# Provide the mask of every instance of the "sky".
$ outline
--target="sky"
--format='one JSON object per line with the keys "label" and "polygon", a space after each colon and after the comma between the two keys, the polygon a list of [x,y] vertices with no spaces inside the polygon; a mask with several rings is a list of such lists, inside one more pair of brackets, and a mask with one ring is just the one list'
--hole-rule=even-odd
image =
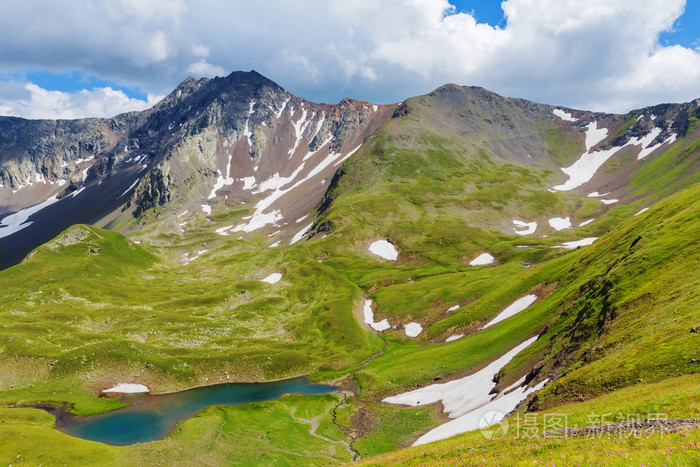
{"label": "sky", "polygon": [[429,92],[446,83],[481,86],[503,95],[579,109],[620,113],[664,102],[686,102],[700,97],[700,0],[415,0],[261,0],[256,2],[235,0],[36,0],[26,1],[0,0],[0,114],[34,118],[104,117],[150,107],[188,76],[201,77],[225,76],[233,71],[254,69],[291,92],[312,101],[334,103],[346,97],[386,104]]}

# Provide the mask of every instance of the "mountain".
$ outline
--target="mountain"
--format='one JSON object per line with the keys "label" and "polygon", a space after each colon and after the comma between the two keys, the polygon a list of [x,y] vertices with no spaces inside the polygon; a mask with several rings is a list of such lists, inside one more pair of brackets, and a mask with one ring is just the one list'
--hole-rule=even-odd
{"label": "mountain", "polygon": [[[258,201],[258,208],[249,221],[233,231],[249,232],[268,226],[282,227],[310,213],[339,165],[362,143],[363,138],[378,128],[393,112],[394,106],[379,106],[347,99],[336,105],[316,104],[294,96],[255,72],[235,72],[225,78],[186,80],[152,109],[118,116],[112,119],[90,119],[71,121],[31,121],[15,118],[0,118],[0,215],[14,213],[15,218],[3,219],[5,227],[0,226],[2,267],[16,263],[32,249],[71,225],[78,223],[113,225],[132,215],[138,218],[145,211],[167,205],[170,213],[190,211],[171,226],[178,231],[178,224],[200,214],[211,214],[213,204],[221,208]],[[258,196],[271,190],[266,197]]]}
{"label": "mountain", "polygon": [[[236,406],[213,406],[182,422],[164,440],[120,447],[85,441],[58,433],[49,414],[29,408],[0,408],[0,459],[45,463],[193,464],[329,464],[369,458],[369,464],[483,463],[489,454],[500,464],[543,462],[598,463],[613,451],[619,464],[665,462],[672,451],[681,466],[697,451],[700,386],[697,343],[700,264],[696,259],[700,209],[700,99],[684,104],[662,104],[615,116],[503,97],[481,88],[447,84],[426,95],[385,107],[346,99],[337,105],[315,104],[293,96],[259,74],[236,72],[225,78],[186,81],[152,110],[104,119],[49,122],[2,118],[2,225],[0,231],[4,270],[0,271],[0,402],[3,406],[61,405],[74,414],[87,415],[118,409],[123,403],[101,392],[120,383],[143,384],[156,394],[225,382],[262,382],[302,375],[341,386],[339,393],[315,396],[288,395],[276,400]],[[674,433],[628,433],[618,439],[521,437],[522,422],[542,436],[548,419],[562,416],[578,427],[635,418],[648,422],[661,414],[691,429]],[[490,413],[501,431],[479,432],[481,418]]]}

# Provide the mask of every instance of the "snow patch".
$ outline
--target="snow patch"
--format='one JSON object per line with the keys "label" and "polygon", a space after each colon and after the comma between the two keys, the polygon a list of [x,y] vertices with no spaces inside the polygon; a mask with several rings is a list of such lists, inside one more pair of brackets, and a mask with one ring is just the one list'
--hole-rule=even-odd
{"label": "snow patch", "polygon": [[487,420],[486,416],[490,414],[487,426],[491,426],[502,421],[506,414],[511,412],[524,400],[531,394],[536,392],[544,387],[548,380],[545,380],[531,388],[523,385],[508,394],[504,391],[491,401],[485,405],[451,421],[437,427],[420,437],[412,446],[416,446],[439,440],[448,438],[464,432],[476,430],[484,427],[482,420]]}
{"label": "snow patch", "polygon": [[385,319],[379,322],[374,322],[374,316],[372,308],[372,301],[368,299],[365,299],[364,308],[363,307],[364,317],[365,323],[377,331],[383,331],[388,329],[391,327],[387,319]]}
{"label": "snow patch", "polygon": [[474,259],[469,263],[471,266],[484,265],[493,263],[495,259],[493,256],[488,253],[483,253]]}
{"label": "snow patch", "polygon": [[263,279],[261,279],[261,281],[266,282],[270,284],[274,284],[280,281],[282,277],[282,273],[273,273]]}
{"label": "snow patch", "polygon": [[340,153],[331,152],[327,157],[313,168],[308,175],[297,181],[292,185],[287,188],[283,188],[295,179],[305,166],[303,162],[290,177],[280,177],[277,173],[271,178],[260,184],[255,193],[261,193],[270,189],[276,190],[265,198],[260,200],[256,205],[256,210],[250,222],[246,224],[242,224],[236,227],[234,231],[243,231],[250,232],[271,223],[279,221],[282,217],[279,210],[268,213],[263,212],[272,204],[290,191],[306,182],[329,166],[335,162],[339,163],[345,160],[360,147],[357,148],[344,156]]}
{"label": "snow patch", "polygon": [[29,217],[56,202],[59,201],[56,196],[52,196],[52,197],[41,203],[19,211],[13,214],[4,217],[0,223],[0,238],[3,238],[13,234],[31,225],[34,221],[28,221]]}
{"label": "snow patch", "polygon": [[575,249],[580,246],[585,246],[590,245],[596,241],[599,237],[590,237],[575,241],[563,242],[562,245],[557,245],[552,248],[558,248]]}
{"label": "snow patch", "polygon": [[290,242],[290,246],[302,239],[306,234],[313,224],[314,223],[310,223],[296,234],[293,237]]}
{"label": "snow patch", "polygon": [[133,188],[137,185],[140,179],[138,177],[121,195],[116,199],[118,199],[125,195],[126,194]]}
{"label": "snow patch", "polygon": [[252,133],[249,128],[249,124],[250,116],[253,112],[253,108],[256,102],[254,100],[249,103],[249,106],[248,117],[245,124],[244,132],[244,136],[246,136],[248,143],[249,147],[252,148],[253,144],[251,139],[252,135]]}
{"label": "snow patch", "polygon": [[202,204],[201,207],[203,211],[205,214],[210,215],[212,211],[212,209],[210,205],[206,204]]}
{"label": "snow patch", "polygon": [[256,181],[255,177],[251,176],[249,177],[244,177],[240,179],[244,184],[243,189],[246,190],[252,190],[256,185]]}
{"label": "snow patch", "polygon": [[518,299],[507,307],[492,320],[479,329],[485,329],[491,326],[525,310],[537,300],[537,296],[533,294],[528,294]]}
{"label": "snow patch", "polygon": [[616,203],[620,200],[617,199],[600,199],[600,200],[603,204],[608,205]]}
{"label": "snow patch", "polygon": [[463,335],[465,334],[455,334],[450,336],[444,341],[447,342],[451,342],[459,339],[465,336]]}
{"label": "snow patch", "polygon": [[233,185],[234,179],[230,177],[230,171],[231,167],[232,155],[229,153],[226,171],[226,177],[223,176],[220,170],[218,172],[218,177],[216,182],[214,186],[207,199],[210,200],[216,197],[217,191],[226,186]]}
{"label": "snow patch", "polygon": [[551,227],[558,231],[566,229],[573,227],[570,221],[570,217],[562,218],[556,217],[555,218],[551,218],[548,222]]}
{"label": "snow patch", "polygon": [[594,218],[592,219],[591,219],[584,221],[579,224],[579,228],[580,227],[587,225],[591,223],[596,219]]}
{"label": "snow patch", "polygon": [[199,250],[196,255],[192,257],[188,257],[190,255],[185,253],[185,257],[187,257],[183,260],[183,264],[188,264],[199,258],[202,255],[207,252],[209,251],[205,249],[206,250]]}
{"label": "snow patch", "polygon": [[569,176],[569,180],[563,184],[553,187],[557,191],[568,191],[578,187],[591,180],[593,176],[602,165],[612,156],[626,146],[642,146],[637,158],[641,159],[645,157],[662,145],[668,143],[673,143],[676,138],[675,134],[670,136],[666,141],[651,147],[648,146],[658,137],[662,130],[656,127],[651,130],[648,134],[640,138],[632,138],[624,145],[590,153],[591,148],[604,139],[607,135],[607,129],[596,129],[597,123],[590,123],[586,135],[586,152],[573,164],[569,167],[560,169]]}
{"label": "snow patch", "polygon": [[279,119],[284,111],[287,105],[291,98],[287,98],[283,103],[276,115],[277,119]]}
{"label": "snow patch", "polygon": [[651,132],[644,136],[640,138],[632,138],[628,144],[641,145],[642,149],[638,155],[636,159],[640,160],[650,154],[664,143],[664,142],[658,144],[650,147],[648,146],[662,133],[662,128],[654,127]]}
{"label": "snow patch", "polygon": [[218,229],[215,230],[215,234],[216,233],[223,236],[227,236],[229,235],[226,231],[232,228],[233,226],[234,225],[230,225],[228,226],[222,227]]}
{"label": "snow patch", "polygon": [[398,257],[398,252],[393,244],[392,244],[386,240],[379,240],[372,243],[369,247],[370,252],[387,260],[396,261]]}
{"label": "snow patch", "polygon": [[645,212],[650,208],[648,207],[646,207],[642,209],[633,216],[637,216]]}
{"label": "snow patch", "polygon": [[121,383],[111,388],[101,391],[104,393],[146,393],[151,392],[147,386],[141,384],[127,383]]}
{"label": "snow patch", "polygon": [[406,335],[409,337],[417,337],[421,333],[423,329],[421,325],[420,324],[415,322],[410,322],[412,323],[409,323],[404,326]]}
{"label": "snow patch", "polygon": [[460,308],[460,305],[455,305],[451,307],[446,310],[448,312],[456,311],[456,310]]}
{"label": "snow patch", "polygon": [[306,120],[307,116],[307,112],[302,103],[302,114],[300,118],[297,122],[291,121],[295,131],[296,140],[294,145],[288,152],[290,157],[294,154],[300,143],[302,139],[303,134],[312,120]]}
{"label": "snow patch", "polygon": [[554,115],[565,121],[572,122],[576,122],[578,119],[571,117],[573,116],[569,113],[560,109],[554,109],[553,112]]}
{"label": "snow patch", "polygon": [[[521,235],[527,235],[531,234],[535,232],[537,227],[537,222],[532,222],[528,223],[523,221],[517,220],[513,220],[513,224],[515,225],[514,230],[516,234]],[[518,227],[525,230],[519,230],[515,227]]]}
{"label": "snow patch", "polygon": [[585,140],[586,148],[586,152],[589,152],[591,148],[602,141],[607,137],[608,131],[605,127],[598,129],[597,126],[597,122],[591,122],[587,127],[586,135]]}
{"label": "snow patch", "polygon": [[382,402],[415,406],[431,404],[441,401],[445,411],[453,420],[434,429],[419,438],[414,445],[422,444],[451,436],[467,431],[478,428],[478,422],[484,413],[490,411],[497,401],[500,411],[505,414],[513,410],[518,403],[530,393],[534,392],[535,388],[521,391],[516,391],[507,395],[501,394],[494,396],[490,393],[496,385],[493,381],[494,376],[519,353],[536,341],[538,337],[533,337],[520,344],[479,371],[465,377],[445,383],[432,384],[425,387],[394,396],[385,398]]}

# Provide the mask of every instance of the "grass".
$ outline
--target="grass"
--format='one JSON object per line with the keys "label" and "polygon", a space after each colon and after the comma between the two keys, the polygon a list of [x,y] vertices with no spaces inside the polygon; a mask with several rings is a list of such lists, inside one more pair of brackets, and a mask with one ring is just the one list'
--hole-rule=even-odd
{"label": "grass", "polygon": [[656,465],[690,466],[695,464],[700,454],[700,429],[671,434],[651,433],[622,433],[605,436],[594,435],[587,437],[575,438],[545,435],[544,431],[552,426],[553,421],[568,427],[597,425],[603,421],[610,423],[621,420],[650,417],[665,418],[679,418],[697,417],[700,413],[700,376],[686,375],[654,384],[639,384],[585,402],[562,405],[550,411],[514,415],[508,419],[508,431],[504,437],[485,438],[479,431],[459,435],[449,439],[379,456],[365,461],[360,465],[443,465],[448,464],[473,465]]}
{"label": "grass", "polygon": [[[210,220],[192,220],[182,235],[174,233],[150,210],[131,239],[110,231],[77,225],[37,250],[24,262],[0,274],[0,403],[7,406],[37,403],[63,404],[79,416],[120,408],[120,401],[95,395],[117,382],[140,382],[159,392],[229,381],[264,381],[304,374],[318,381],[341,380],[384,344],[362,324],[362,301],[366,296],[376,303],[375,320],[386,318],[396,328],[384,334],[387,349],[355,374],[358,394],[341,404],[338,395],[287,398],[238,407],[211,407],[183,423],[165,440],[138,446],[117,448],[65,437],[51,428],[51,420],[31,409],[1,409],[0,435],[0,462],[12,462],[17,454],[32,463],[188,463],[305,464],[349,462],[349,442],[365,457],[402,447],[439,422],[434,408],[396,408],[379,403],[384,396],[472,373],[531,336],[542,336],[497,375],[499,390],[525,375],[553,381],[530,403],[530,410],[564,411],[575,421],[593,407],[648,411],[657,407],[676,413],[696,406],[697,391],[676,388],[698,382],[697,335],[689,331],[698,325],[698,228],[700,187],[697,183],[697,141],[690,135],[660,155],[641,162],[629,185],[631,203],[606,207],[582,194],[546,191],[562,179],[557,167],[569,164],[582,150],[581,132],[562,129],[521,101],[488,101],[494,109],[483,108],[478,93],[448,86],[429,96],[408,100],[409,115],[389,121],[346,163],[317,216],[330,231],[289,247],[266,248],[272,240],[262,236],[243,241],[215,235],[215,228],[239,222],[247,208],[219,211]],[[476,462],[489,451],[502,463],[539,460],[585,462],[604,452],[628,449],[620,461],[656,462],[666,452],[658,440],[602,440],[594,449],[581,440],[484,440],[476,433],[456,438],[467,447],[454,447],[455,439],[385,458],[409,463]],[[536,292],[541,299],[525,311],[481,332],[478,328],[523,294]],[[397,262],[384,261],[368,252],[370,242],[388,238],[401,253]],[[558,232],[548,227],[548,218],[570,216],[574,224],[595,217],[593,224]],[[512,220],[538,221],[536,236],[514,236]],[[590,236],[601,237],[593,245],[570,252],[552,246]],[[425,329],[418,338],[406,338],[402,324],[418,320]],[[468,262],[484,251],[496,257],[494,265],[471,267]],[[688,452],[698,433],[668,435]],[[275,271],[284,274],[274,286],[259,280]],[[467,336],[450,344],[443,341],[456,332]],[[653,204],[652,209],[634,218],[633,213]]]}
{"label": "grass", "polygon": [[339,400],[337,395],[317,396],[288,395],[274,401],[253,403],[240,406],[216,406],[205,409],[192,418],[182,422],[164,440],[122,447],[117,447],[70,437],[53,429],[53,417],[39,409],[0,409],[0,463],[13,464],[18,462],[39,465],[79,464],[84,465],[160,465],[191,465],[195,463],[210,465],[230,464],[287,465],[324,465],[347,462],[352,458],[343,432],[332,423],[332,410]]}
{"label": "grass", "polygon": [[[346,280],[296,252],[271,252],[255,257],[244,252],[238,256],[228,256],[226,247],[207,263],[188,268],[159,259],[116,233],[77,225],[49,244],[39,248],[31,258],[16,267],[0,272],[0,282],[7,285],[0,294],[0,315],[4,321],[0,331],[0,369],[2,373],[0,397],[5,403],[64,402],[78,414],[111,407],[90,394],[121,380],[138,380],[159,392],[225,381],[262,381],[309,373],[316,379],[331,379],[348,372],[381,345],[378,339],[362,330],[352,313],[353,302],[360,292]],[[258,280],[274,270],[284,271],[284,279],[273,286]]]}

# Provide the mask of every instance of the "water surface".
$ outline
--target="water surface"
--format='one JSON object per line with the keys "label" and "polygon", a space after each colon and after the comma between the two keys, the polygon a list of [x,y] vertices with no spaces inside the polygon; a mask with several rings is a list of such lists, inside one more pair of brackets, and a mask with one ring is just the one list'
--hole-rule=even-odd
{"label": "water surface", "polygon": [[126,445],[157,440],[164,437],[181,421],[190,417],[202,409],[212,405],[238,405],[250,402],[272,400],[289,393],[304,394],[327,394],[340,389],[334,386],[312,383],[303,377],[267,383],[233,383],[202,387],[175,393],[159,395],[126,395],[121,398],[132,405],[111,412],[85,417],[77,417],[62,410],[45,408],[56,416],[56,426],[60,431],[79,438],[97,441],[113,445]]}

